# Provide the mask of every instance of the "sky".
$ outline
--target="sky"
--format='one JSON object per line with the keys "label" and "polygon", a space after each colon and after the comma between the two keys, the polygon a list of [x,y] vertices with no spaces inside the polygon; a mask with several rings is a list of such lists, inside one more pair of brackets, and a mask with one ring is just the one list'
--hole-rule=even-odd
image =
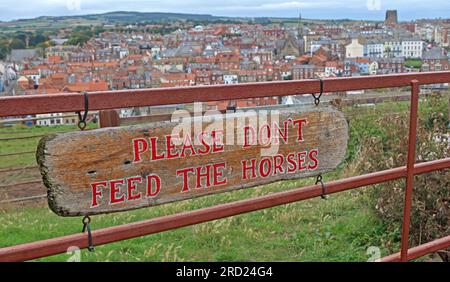
{"label": "sky", "polygon": [[284,0],[150,0],[41,0],[37,1],[23,0],[0,0],[0,20],[4,21],[45,16],[82,15],[117,11],[168,12],[204,14],[210,14],[218,16],[263,17],[298,17],[300,12],[303,18],[320,19],[340,19],[347,18],[351,19],[384,20],[386,9],[398,9],[400,21],[407,21],[419,18],[436,18],[441,17],[446,18],[450,17],[450,0],[318,0],[302,0],[298,1]]}

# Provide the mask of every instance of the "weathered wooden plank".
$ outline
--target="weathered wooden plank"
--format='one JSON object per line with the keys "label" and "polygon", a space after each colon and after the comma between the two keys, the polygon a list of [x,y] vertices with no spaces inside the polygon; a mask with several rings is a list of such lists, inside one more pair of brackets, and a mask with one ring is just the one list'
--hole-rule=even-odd
{"label": "weathered wooden plank", "polygon": [[161,122],[144,125],[51,135],[43,138],[38,146],[37,159],[44,182],[48,190],[49,207],[57,214],[63,216],[91,215],[130,210],[266,184],[277,181],[312,176],[335,169],[345,156],[348,139],[348,125],[342,113],[330,107],[297,107],[278,111],[280,115],[271,115],[265,120],[266,112],[262,110],[225,116],[219,115],[212,117],[206,122],[199,118],[187,118],[181,122]]}
{"label": "weathered wooden plank", "polygon": [[115,110],[106,110],[104,111],[100,111],[99,114],[99,118],[100,128],[105,128],[116,127],[120,126],[120,118],[119,113]]}

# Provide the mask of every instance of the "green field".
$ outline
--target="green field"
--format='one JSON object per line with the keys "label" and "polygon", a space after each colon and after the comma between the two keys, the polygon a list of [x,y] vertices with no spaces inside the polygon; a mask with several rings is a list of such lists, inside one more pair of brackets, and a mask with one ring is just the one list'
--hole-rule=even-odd
{"label": "green field", "polygon": [[[66,126],[44,127],[35,126],[31,128],[26,126],[15,126],[13,127],[0,127],[0,155],[23,152],[30,152],[35,151],[41,136],[47,134],[61,132],[67,132],[77,130],[77,126]],[[1,157],[0,162],[0,169],[15,167],[32,166],[36,165],[36,160],[34,152],[17,156],[9,156]],[[1,139],[31,137],[32,136],[36,136],[36,138],[13,140],[6,141]],[[96,125],[91,124],[89,128],[94,128]]]}
{"label": "green field", "polygon": [[[371,257],[367,250],[371,247],[380,248],[381,257],[399,250],[400,222],[396,231],[387,233],[383,222],[375,215],[372,202],[365,191],[372,187],[360,189],[332,195],[326,200],[318,199],[282,206],[211,222],[98,247],[94,253],[83,250],[81,254],[81,261],[366,261]],[[0,212],[0,247],[4,247],[39,240],[82,232],[81,218],[62,218],[53,214],[45,204],[25,207],[3,206]],[[292,181],[285,181],[250,189],[216,195],[129,212],[92,217],[92,229],[96,229],[148,219],[259,196],[313,184],[315,178]],[[359,156],[359,144],[362,138],[382,135],[383,131],[377,125],[377,118],[382,114],[386,115],[408,111],[408,103],[387,103],[368,108],[348,108],[344,110],[350,119],[350,141],[346,162],[334,172],[324,175],[325,182],[334,179],[355,175],[351,165]],[[1,133],[15,131],[11,136],[23,136],[25,131],[36,135],[54,131],[74,130],[76,128],[38,128],[28,129],[15,127],[0,129],[0,139],[10,135]],[[37,140],[13,143],[8,145],[0,142],[0,152],[4,153],[36,149]],[[20,159],[0,163],[0,167],[6,167],[34,164],[34,155]],[[69,253],[38,260],[42,261],[66,261],[72,257]],[[421,112],[425,114],[430,110],[422,107]]]}
{"label": "green field", "polygon": [[[82,250],[82,261],[366,261],[369,257],[366,253],[368,246],[378,246],[382,248],[382,254],[387,254],[382,241],[388,235],[383,235],[383,225],[372,213],[360,192],[349,192],[332,196],[327,200],[316,199],[305,202],[283,206],[167,232],[97,247],[95,253]],[[80,232],[82,227],[81,218],[60,218],[44,207],[21,208],[0,212],[0,234],[2,247],[59,236],[72,234]],[[254,197],[278,191],[282,191],[312,182],[312,181],[288,182],[268,186],[166,205],[159,207],[111,215],[94,216],[91,228],[95,229],[142,220],[246,198]],[[65,254],[43,259],[38,261],[66,261],[71,255]]]}
{"label": "green field", "polygon": [[413,67],[417,69],[420,69],[422,65],[422,61],[419,59],[409,59],[405,61],[405,66],[409,67]]}

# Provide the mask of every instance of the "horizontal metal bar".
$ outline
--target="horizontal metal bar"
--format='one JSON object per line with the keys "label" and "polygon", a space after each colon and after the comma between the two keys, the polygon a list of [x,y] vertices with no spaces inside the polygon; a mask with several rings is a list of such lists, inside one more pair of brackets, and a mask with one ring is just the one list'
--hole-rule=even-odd
{"label": "horizontal metal bar", "polygon": [[[283,192],[277,193],[255,198],[215,206],[168,216],[97,230],[92,232],[93,242],[97,246],[119,241],[143,236],[215,220],[250,212],[296,202],[320,196],[322,195],[322,185],[314,185]],[[0,249],[0,261],[24,261],[64,253],[69,247],[74,246],[85,249],[88,245],[87,234],[75,234],[67,236],[24,244]],[[387,170],[326,183],[327,193],[332,194],[369,185],[377,184],[402,178],[406,176],[406,166]],[[416,164],[414,170],[415,175],[441,169],[450,168],[450,158],[424,163]]]}
{"label": "horizontal metal bar", "polygon": [[[301,80],[299,81],[290,81],[268,82],[228,85],[200,86],[180,88],[163,88],[96,92],[90,93],[89,98],[90,110],[104,110],[137,107],[180,104],[200,102],[247,99],[254,98],[271,97],[320,93],[320,80]],[[84,95],[77,93],[67,93],[58,95],[43,95],[8,97],[0,98],[0,117],[19,116],[34,114],[76,112],[84,110]],[[444,72],[430,72],[387,75],[324,79],[324,93],[333,92],[408,86],[412,80],[416,79],[422,84],[450,83],[450,71]]]}
{"label": "horizontal metal bar", "polygon": [[[425,255],[431,253],[446,249],[450,247],[450,236],[448,236],[414,247],[409,249],[407,259],[410,260],[416,259]],[[400,253],[396,253],[385,257],[381,259],[381,262],[401,262],[401,257]]]}
{"label": "horizontal metal bar", "polygon": [[0,125],[3,124],[21,123],[29,121],[35,121],[52,119],[69,118],[74,118],[78,119],[78,115],[71,114],[68,114],[59,116],[51,117],[46,117],[24,118],[10,119],[0,120]]}
{"label": "horizontal metal bar", "polygon": [[29,139],[40,138],[45,136],[47,135],[35,135],[33,136],[28,136],[18,137],[4,138],[0,138],[0,142],[3,141],[11,141],[20,140]]}
{"label": "horizontal metal bar", "polygon": [[29,170],[37,170],[38,168],[38,166],[28,166],[26,167],[18,167],[14,168],[0,169],[0,173],[8,173],[20,171]]}
{"label": "horizontal metal bar", "polygon": [[16,203],[30,201],[45,199],[47,198],[47,195],[45,194],[43,195],[34,196],[19,198],[15,198],[13,199],[0,201],[0,204],[5,204]]}
{"label": "horizontal metal bar", "polygon": [[0,131],[0,136],[3,135],[11,135],[24,134],[28,134],[30,133],[26,131],[24,132],[19,131],[13,132]]}
{"label": "horizontal metal bar", "polygon": [[6,157],[13,156],[24,155],[29,154],[36,153],[36,151],[27,151],[25,152],[9,153],[5,154],[1,154],[0,157]]}
{"label": "horizontal metal bar", "polygon": [[12,187],[28,185],[42,184],[42,180],[36,180],[32,181],[19,183],[15,183],[6,185],[0,185],[0,189],[12,188]]}

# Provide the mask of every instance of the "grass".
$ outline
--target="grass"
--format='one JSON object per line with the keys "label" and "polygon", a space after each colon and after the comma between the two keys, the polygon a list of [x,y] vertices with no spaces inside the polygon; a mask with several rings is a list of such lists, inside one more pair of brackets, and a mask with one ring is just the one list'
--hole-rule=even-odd
{"label": "grass", "polygon": [[[153,235],[97,247],[93,254],[82,250],[81,257],[82,261],[364,261],[368,259],[367,250],[371,245],[382,248],[382,255],[389,252],[382,247],[383,223],[375,217],[359,192],[347,192],[333,195],[327,200],[317,199],[278,207]],[[77,233],[81,231],[81,218],[62,218],[55,215],[45,207],[26,207],[0,212],[0,228],[1,247]],[[94,229],[132,222],[180,212],[294,188],[309,183],[305,180],[272,184],[263,187],[170,204],[164,206],[111,215],[94,216],[92,225]],[[65,261],[71,257],[67,254],[41,259],[37,261]]]}
{"label": "grass", "polygon": [[[398,234],[386,234],[385,224],[374,214],[372,201],[365,191],[371,187],[332,195],[326,200],[314,199],[179,229],[97,247],[94,253],[83,250],[81,254],[81,261],[365,261],[369,259],[368,249],[373,246],[379,248],[382,257],[398,250]],[[64,218],[56,216],[45,205],[22,207],[4,207],[0,212],[0,247],[3,247],[82,232],[81,218]],[[268,194],[300,187],[314,183],[313,178],[291,181],[285,181],[260,187],[211,196],[123,213],[93,217],[92,228],[95,229],[139,221],[234,201]],[[353,108],[344,109],[345,114],[352,115],[350,123],[350,139],[346,162],[335,171],[324,176],[325,181],[349,176],[354,173],[346,166],[356,159],[359,151],[359,141],[368,136],[380,136],[384,132],[377,127],[376,121],[379,115],[408,111],[408,102],[381,104],[369,109]],[[0,152],[4,153],[16,150],[23,151],[35,149],[38,140],[12,142],[6,148],[2,142]],[[34,157],[0,163],[0,167],[34,164]],[[59,127],[61,128],[34,128],[30,131],[35,135],[58,131],[74,130],[75,128]],[[21,135],[31,129],[19,128],[0,129],[0,139],[10,135],[1,133],[14,131],[12,136]],[[41,261],[68,261],[72,254],[63,254],[37,260]],[[421,106],[421,112],[426,114],[431,110]]]}
{"label": "grass", "polygon": [[419,59],[407,59],[409,60],[405,60],[405,66],[408,67],[413,67],[417,69],[420,69],[422,65],[422,61]]}
{"label": "grass", "polygon": [[[77,130],[77,126],[66,126],[44,127],[36,126],[32,127],[22,126],[14,126],[12,127],[6,127],[0,128],[0,155],[13,153],[26,152],[31,152],[36,150],[41,135],[42,135],[60,132],[67,132]],[[10,156],[0,157],[0,169],[5,168],[29,166],[32,166],[36,165],[36,160],[34,152],[29,154]],[[14,138],[26,137],[29,136],[37,136],[36,138],[5,141],[1,139]],[[96,126],[91,124],[89,128],[93,128]]]}

